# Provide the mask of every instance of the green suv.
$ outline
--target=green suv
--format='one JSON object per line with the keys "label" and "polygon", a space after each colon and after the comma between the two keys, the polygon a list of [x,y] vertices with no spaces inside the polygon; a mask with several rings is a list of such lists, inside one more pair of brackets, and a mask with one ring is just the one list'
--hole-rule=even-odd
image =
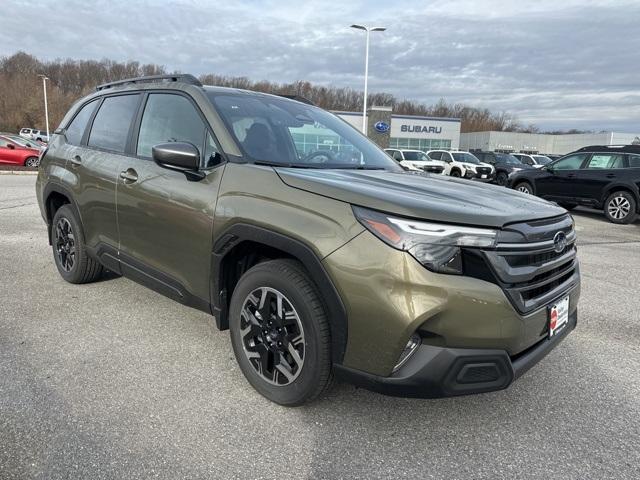
{"label": "green suv", "polygon": [[342,120],[300,98],[288,98],[240,90],[203,86],[189,74],[138,78],[102,85],[71,108],[53,137],[41,163],[36,188],[58,272],[69,283],[96,281],[105,269],[123,275],[181,303],[212,314],[219,330],[229,329],[235,357],[248,382],[266,398],[284,405],[299,405],[320,395],[334,377],[386,394],[429,398],[504,389],[559,343],[576,326],[580,279],[573,221],[564,209],[530,195],[463,179],[405,172],[382,150]]}

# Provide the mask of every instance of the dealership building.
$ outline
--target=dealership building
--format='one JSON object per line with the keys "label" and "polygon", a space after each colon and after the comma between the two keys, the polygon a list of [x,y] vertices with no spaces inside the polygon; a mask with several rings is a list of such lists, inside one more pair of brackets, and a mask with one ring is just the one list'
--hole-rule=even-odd
{"label": "dealership building", "polygon": [[[382,134],[386,134],[384,142],[378,142],[384,147],[410,149],[417,149],[425,151],[433,149],[459,149],[461,119],[452,118],[400,115],[392,114],[390,107],[372,107],[368,112],[368,131],[370,137]],[[359,130],[362,128],[362,113],[353,112],[335,111],[335,114]],[[377,124],[381,124],[389,131],[374,128]],[[383,120],[379,122],[375,121],[381,118]]]}
{"label": "dealership building", "polygon": [[470,151],[493,151],[509,153],[513,152],[528,153],[553,154],[562,155],[590,145],[617,145],[640,144],[640,135],[625,133],[611,132],[576,134],[536,134],[512,132],[490,131],[483,132],[463,133],[460,136],[460,149]]}

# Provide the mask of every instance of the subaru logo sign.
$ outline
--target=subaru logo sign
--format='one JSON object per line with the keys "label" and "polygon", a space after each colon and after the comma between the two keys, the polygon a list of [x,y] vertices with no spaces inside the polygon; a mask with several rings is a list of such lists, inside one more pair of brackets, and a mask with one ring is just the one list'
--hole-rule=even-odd
{"label": "subaru logo sign", "polygon": [[377,132],[381,133],[385,133],[390,130],[390,125],[385,122],[381,121],[375,123],[374,127]]}

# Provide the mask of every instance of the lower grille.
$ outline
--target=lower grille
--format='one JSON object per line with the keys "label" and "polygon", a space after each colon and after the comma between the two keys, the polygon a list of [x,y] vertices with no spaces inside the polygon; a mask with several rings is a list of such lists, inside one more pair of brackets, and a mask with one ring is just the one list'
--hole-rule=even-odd
{"label": "lower grille", "polygon": [[443,167],[435,166],[424,166],[423,169],[426,172],[430,173],[434,173],[441,174],[444,169]]}

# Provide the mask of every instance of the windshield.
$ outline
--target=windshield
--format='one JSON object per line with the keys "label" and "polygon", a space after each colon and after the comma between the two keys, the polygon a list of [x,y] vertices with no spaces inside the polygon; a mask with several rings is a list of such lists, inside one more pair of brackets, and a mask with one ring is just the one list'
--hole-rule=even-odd
{"label": "windshield", "polygon": [[254,162],[296,167],[319,168],[381,169],[395,171],[404,171],[393,159],[350,125],[337,117],[319,108],[298,102],[266,95],[231,95],[215,92],[207,92],[226,125],[237,141],[245,156]]}
{"label": "windshield", "polygon": [[404,156],[405,160],[416,161],[428,161],[432,160],[423,152],[419,151],[403,151]]}
{"label": "windshield", "polygon": [[552,160],[548,157],[543,155],[533,155],[533,157],[537,163],[537,164],[541,165],[545,165],[551,163]]}
{"label": "windshield", "polygon": [[38,148],[38,146],[33,142],[26,141],[24,138],[17,136],[12,135],[8,135],[4,137],[9,139],[15,143],[20,145],[21,146],[32,148]]}
{"label": "windshield", "polygon": [[478,158],[474,155],[470,153],[466,152],[456,152],[451,154],[453,155],[455,161],[459,162],[477,164],[481,163]]}
{"label": "windshield", "polygon": [[517,158],[510,154],[498,153],[496,153],[496,158],[498,162],[503,163],[516,165],[520,165],[523,163]]}

